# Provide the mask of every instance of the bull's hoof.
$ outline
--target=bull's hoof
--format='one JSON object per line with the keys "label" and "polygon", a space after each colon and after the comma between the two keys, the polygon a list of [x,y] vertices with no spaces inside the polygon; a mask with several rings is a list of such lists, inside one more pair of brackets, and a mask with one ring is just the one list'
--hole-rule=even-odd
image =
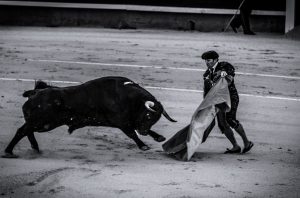
{"label": "bull's hoof", "polygon": [[146,151],[150,149],[150,147],[146,145],[143,146],[139,148],[142,149],[140,150]]}
{"label": "bull's hoof", "polygon": [[17,158],[20,157],[12,153],[6,153],[0,157],[5,158]]}
{"label": "bull's hoof", "polygon": [[166,138],[162,136],[160,136],[154,139],[155,140],[158,142],[162,142],[166,140]]}

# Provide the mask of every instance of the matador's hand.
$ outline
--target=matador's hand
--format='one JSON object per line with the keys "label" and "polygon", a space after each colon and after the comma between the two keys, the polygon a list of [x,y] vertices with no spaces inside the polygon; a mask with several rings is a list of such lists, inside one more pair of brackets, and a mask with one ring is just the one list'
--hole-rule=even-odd
{"label": "matador's hand", "polygon": [[221,76],[222,78],[228,75],[227,74],[225,71],[224,71],[221,72]]}

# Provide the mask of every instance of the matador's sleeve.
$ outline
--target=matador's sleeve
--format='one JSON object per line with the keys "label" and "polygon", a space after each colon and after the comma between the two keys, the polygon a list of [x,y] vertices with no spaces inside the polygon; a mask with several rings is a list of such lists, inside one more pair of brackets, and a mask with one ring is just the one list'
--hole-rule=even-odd
{"label": "matador's sleeve", "polygon": [[224,78],[229,82],[227,83],[231,83],[233,81],[235,74],[235,68],[229,63],[227,63],[225,67],[225,72],[226,70],[227,76]]}
{"label": "matador's sleeve", "polygon": [[209,78],[209,75],[210,71],[208,69],[204,72],[203,77],[204,80]]}

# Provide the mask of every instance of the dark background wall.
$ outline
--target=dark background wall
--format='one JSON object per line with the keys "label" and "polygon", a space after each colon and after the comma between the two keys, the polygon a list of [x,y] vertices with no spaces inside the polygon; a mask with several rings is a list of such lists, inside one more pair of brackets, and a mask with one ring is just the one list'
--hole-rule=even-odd
{"label": "dark background wall", "polygon": [[298,0],[296,0],[296,4],[295,7],[296,11],[295,9],[296,15],[295,22],[295,26],[300,26],[300,1]]}
{"label": "dark background wall", "polygon": [[[36,0],[42,2],[59,2],[88,3],[111,4],[116,4],[139,5],[143,5],[162,6],[166,6],[187,7],[210,8],[224,8],[233,9],[237,8],[241,1],[242,0],[84,0]],[[274,1],[266,0],[247,0],[253,2],[254,9],[261,10],[268,10],[285,11],[285,0],[278,0]],[[22,0],[25,1],[37,1],[35,0]]]}
{"label": "dark background wall", "polygon": [[[0,25],[20,25],[43,26],[49,26],[53,27],[62,26],[86,26],[114,28],[158,28],[184,30],[211,31],[222,31],[232,16],[232,14],[206,14],[155,12],[150,12],[123,10],[91,9],[65,8],[41,7],[15,6],[2,6],[0,8]],[[111,4],[143,5],[162,6],[205,8],[217,8],[236,9],[239,4],[240,0],[162,0],[143,0],[139,1],[135,0],[88,0],[84,1],[74,0],[51,0],[49,2],[86,3]],[[285,16],[251,15],[251,25],[253,30],[259,32],[277,32],[284,33]],[[260,0],[248,0],[253,2],[255,10],[262,10],[285,11],[285,0],[272,1],[270,5],[263,4],[259,1],[266,2],[271,2]],[[50,0],[43,0],[45,2]]]}

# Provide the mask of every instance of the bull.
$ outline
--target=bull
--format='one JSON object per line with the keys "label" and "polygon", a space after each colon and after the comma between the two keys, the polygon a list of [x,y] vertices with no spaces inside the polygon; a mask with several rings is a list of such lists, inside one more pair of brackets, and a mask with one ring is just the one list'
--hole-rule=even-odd
{"label": "bull", "polygon": [[134,141],[139,148],[144,151],[151,148],[140,140],[137,134],[144,135],[150,135],[156,142],[163,142],[166,138],[150,129],[160,118],[162,115],[170,121],[177,122],[167,114],[160,102],[150,93],[136,83],[129,79],[124,77],[114,77],[110,76],[92,80],[76,86],[60,87],[51,86],[42,81],[37,81],[33,90],[25,91],[22,96],[29,98],[22,107],[25,123],[19,128],[11,141],[6,148],[4,157],[10,158],[19,157],[12,152],[16,144],[23,138],[27,136],[32,148],[39,153],[39,147],[33,132],[47,132],[63,125],[68,126],[68,131],[70,134],[77,129],[88,126],[102,126],[119,128],[130,138]]}

